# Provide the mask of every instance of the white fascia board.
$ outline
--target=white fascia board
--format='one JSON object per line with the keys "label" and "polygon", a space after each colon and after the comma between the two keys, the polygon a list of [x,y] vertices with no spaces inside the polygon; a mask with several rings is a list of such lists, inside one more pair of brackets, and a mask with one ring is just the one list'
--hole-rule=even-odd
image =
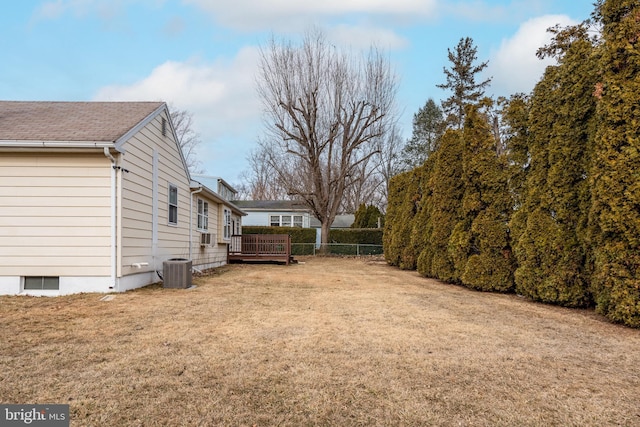
{"label": "white fascia board", "polygon": [[32,140],[34,141],[26,140],[0,140],[0,148],[102,148],[106,147],[111,148],[115,146],[112,141],[48,141]]}

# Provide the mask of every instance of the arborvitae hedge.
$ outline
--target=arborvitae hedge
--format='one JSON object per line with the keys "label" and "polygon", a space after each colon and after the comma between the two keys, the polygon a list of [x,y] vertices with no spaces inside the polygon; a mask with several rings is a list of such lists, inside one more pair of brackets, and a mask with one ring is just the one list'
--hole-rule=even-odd
{"label": "arborvitae hedge", "polygon": [[389,263],[404,268],[418,268],[420,274],[485,290],[509,290],[514,276],[516,291],[532,299],[569,306],[586,306],[595,303],[597,310],[613,321],[640,328],[640,107],[640,3],[636,0],[601,0],[593,17],[602,23],[602,40],[591,40],[591,29],[584,25],[554,30],[554,41],[540,51],[558,59],[558,65],[549,67],[531,96],[514,96],[508,102],[502,116],[506,159],[491,152],[489,127],[475,105],[466,111],[470,118],[461,130],[449,130],[443,135],[440,146],[423,166],[394,178],[391,184],[384,239],[385,255]]}
{"label": "arborvitae hedge", "polygon": [[597,76],[595,48],[582,27],[578,26],[567,29],[557,34],[554,42],[561,54],[559,66],[548,67],[541,81],[537,84],[533,94],[529,127],[530,166],[522,197],[524,204],[514,217],[512,226],[516,231],[515,249],[519,265],[516,274],[516,289],[518,293],[536,300],[568,306],[585,306],[591,303],[586,266],[588,251],[585,241],[587,216],[590,197],[587,178],[594,131],[595,104],[593,94]]}
{"label": "arborvitae hedge", "polygon": [[390,180],[387,211],[384,230],[383,241],[385,258],[389,264],[405,269],[415,269],[417,255],[411,245],[413,225],[413,219],[418,211],[421,195],[419,184],[423,168],[418,168],[395,176]]}
{"label": "arborvitae hedge", "polygon": [[417,269],[422,275],[452,282],[459,282],[460,277],[455,272],[453,262],[449,254],[448,249],[451,234],[454,227],[461,217],[461,203],[463,191],[461,158],[463,150],[463,140],[461,131],[451,129],[446,131],[441,140],[440,147],[434,154],[434,163],[429,170],[428,181],[430,196],[428,200],[429,206],[425,203],[422,208],[429,217],[429,238],[424,240],[424,245],[419,254]]}
{"label": "arborvitae hedge", "polygon": [[593,190],[589,229],[594,252],[594,266],[592,284],[598,310],[612,320],[640,328],[640,53],[640,3],[636,0],[609,0],[604,2],[600,11],[603,27],[603,40],[601,62],[602,76],[595,89],[595,95],[598,100],[598,129],[595,144],[595,158],[591,177]]}
{"label": "arborvitae hedge", "polygon": [[384,216],[377,207],[373,205],[369,205],[361,204],[355,213],[354,221],[351,228],[378,228],[379,223],[382,227],[384,224]]}
{"label": "arborvitae hedge", "polygon": [[513,203],[508,190],[508,174],[506,158],[499,154],[496,140],[485,114],[481,113],[479,106],[466,106],[465,125],[463,131],[462,180],[464,187],[462,199],[462,215],[452,232],[449,243],[449,252],[454,262],[456,274],[464,285],[480,290],[506,292],[513,288],[513,272],[515,265],[510,246],[508,232],[508,224]]}

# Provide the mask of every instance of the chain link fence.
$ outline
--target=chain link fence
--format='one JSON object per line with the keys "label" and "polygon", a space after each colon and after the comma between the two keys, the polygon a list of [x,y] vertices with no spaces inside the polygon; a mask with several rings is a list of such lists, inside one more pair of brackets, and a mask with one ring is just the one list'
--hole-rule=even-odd
{"label": "chain link fence", "polygon": [[353,244],[337,243],[323,244],[318,247],[315,243],[292,243],[291,247],[292,255],[314,255],[318,254],[329,255],[350,255],[354,256],[369,255],[379,255],[383,254],[383,245],[367,244]]}

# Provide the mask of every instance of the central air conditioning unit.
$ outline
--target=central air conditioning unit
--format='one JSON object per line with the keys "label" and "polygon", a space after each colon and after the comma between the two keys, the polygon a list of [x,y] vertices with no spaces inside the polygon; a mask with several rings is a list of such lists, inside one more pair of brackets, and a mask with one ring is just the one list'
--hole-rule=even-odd
{"label": "central air conditioning unit", "polygon": [[211,244],[211,233],[202,233],[200,237],[200,245],[203,246],[210,246]]}
{"label": "central air conditioning unit", "polygon": [[182,258],[173,258],[163,262],[163,288],[189,288],[192,284],[192,275],[191,271],[192,267],[192,261]]}

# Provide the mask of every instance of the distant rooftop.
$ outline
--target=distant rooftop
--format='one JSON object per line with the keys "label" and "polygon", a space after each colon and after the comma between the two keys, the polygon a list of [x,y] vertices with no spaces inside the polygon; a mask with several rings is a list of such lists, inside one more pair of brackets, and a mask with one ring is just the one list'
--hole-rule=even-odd
{"label": "distant rooftop", "polygon": [[240,200],[232,202],[237,206],[245,210],[260,210],[283,211],[311,211],[308,207],[301,202],[288,200]]}

